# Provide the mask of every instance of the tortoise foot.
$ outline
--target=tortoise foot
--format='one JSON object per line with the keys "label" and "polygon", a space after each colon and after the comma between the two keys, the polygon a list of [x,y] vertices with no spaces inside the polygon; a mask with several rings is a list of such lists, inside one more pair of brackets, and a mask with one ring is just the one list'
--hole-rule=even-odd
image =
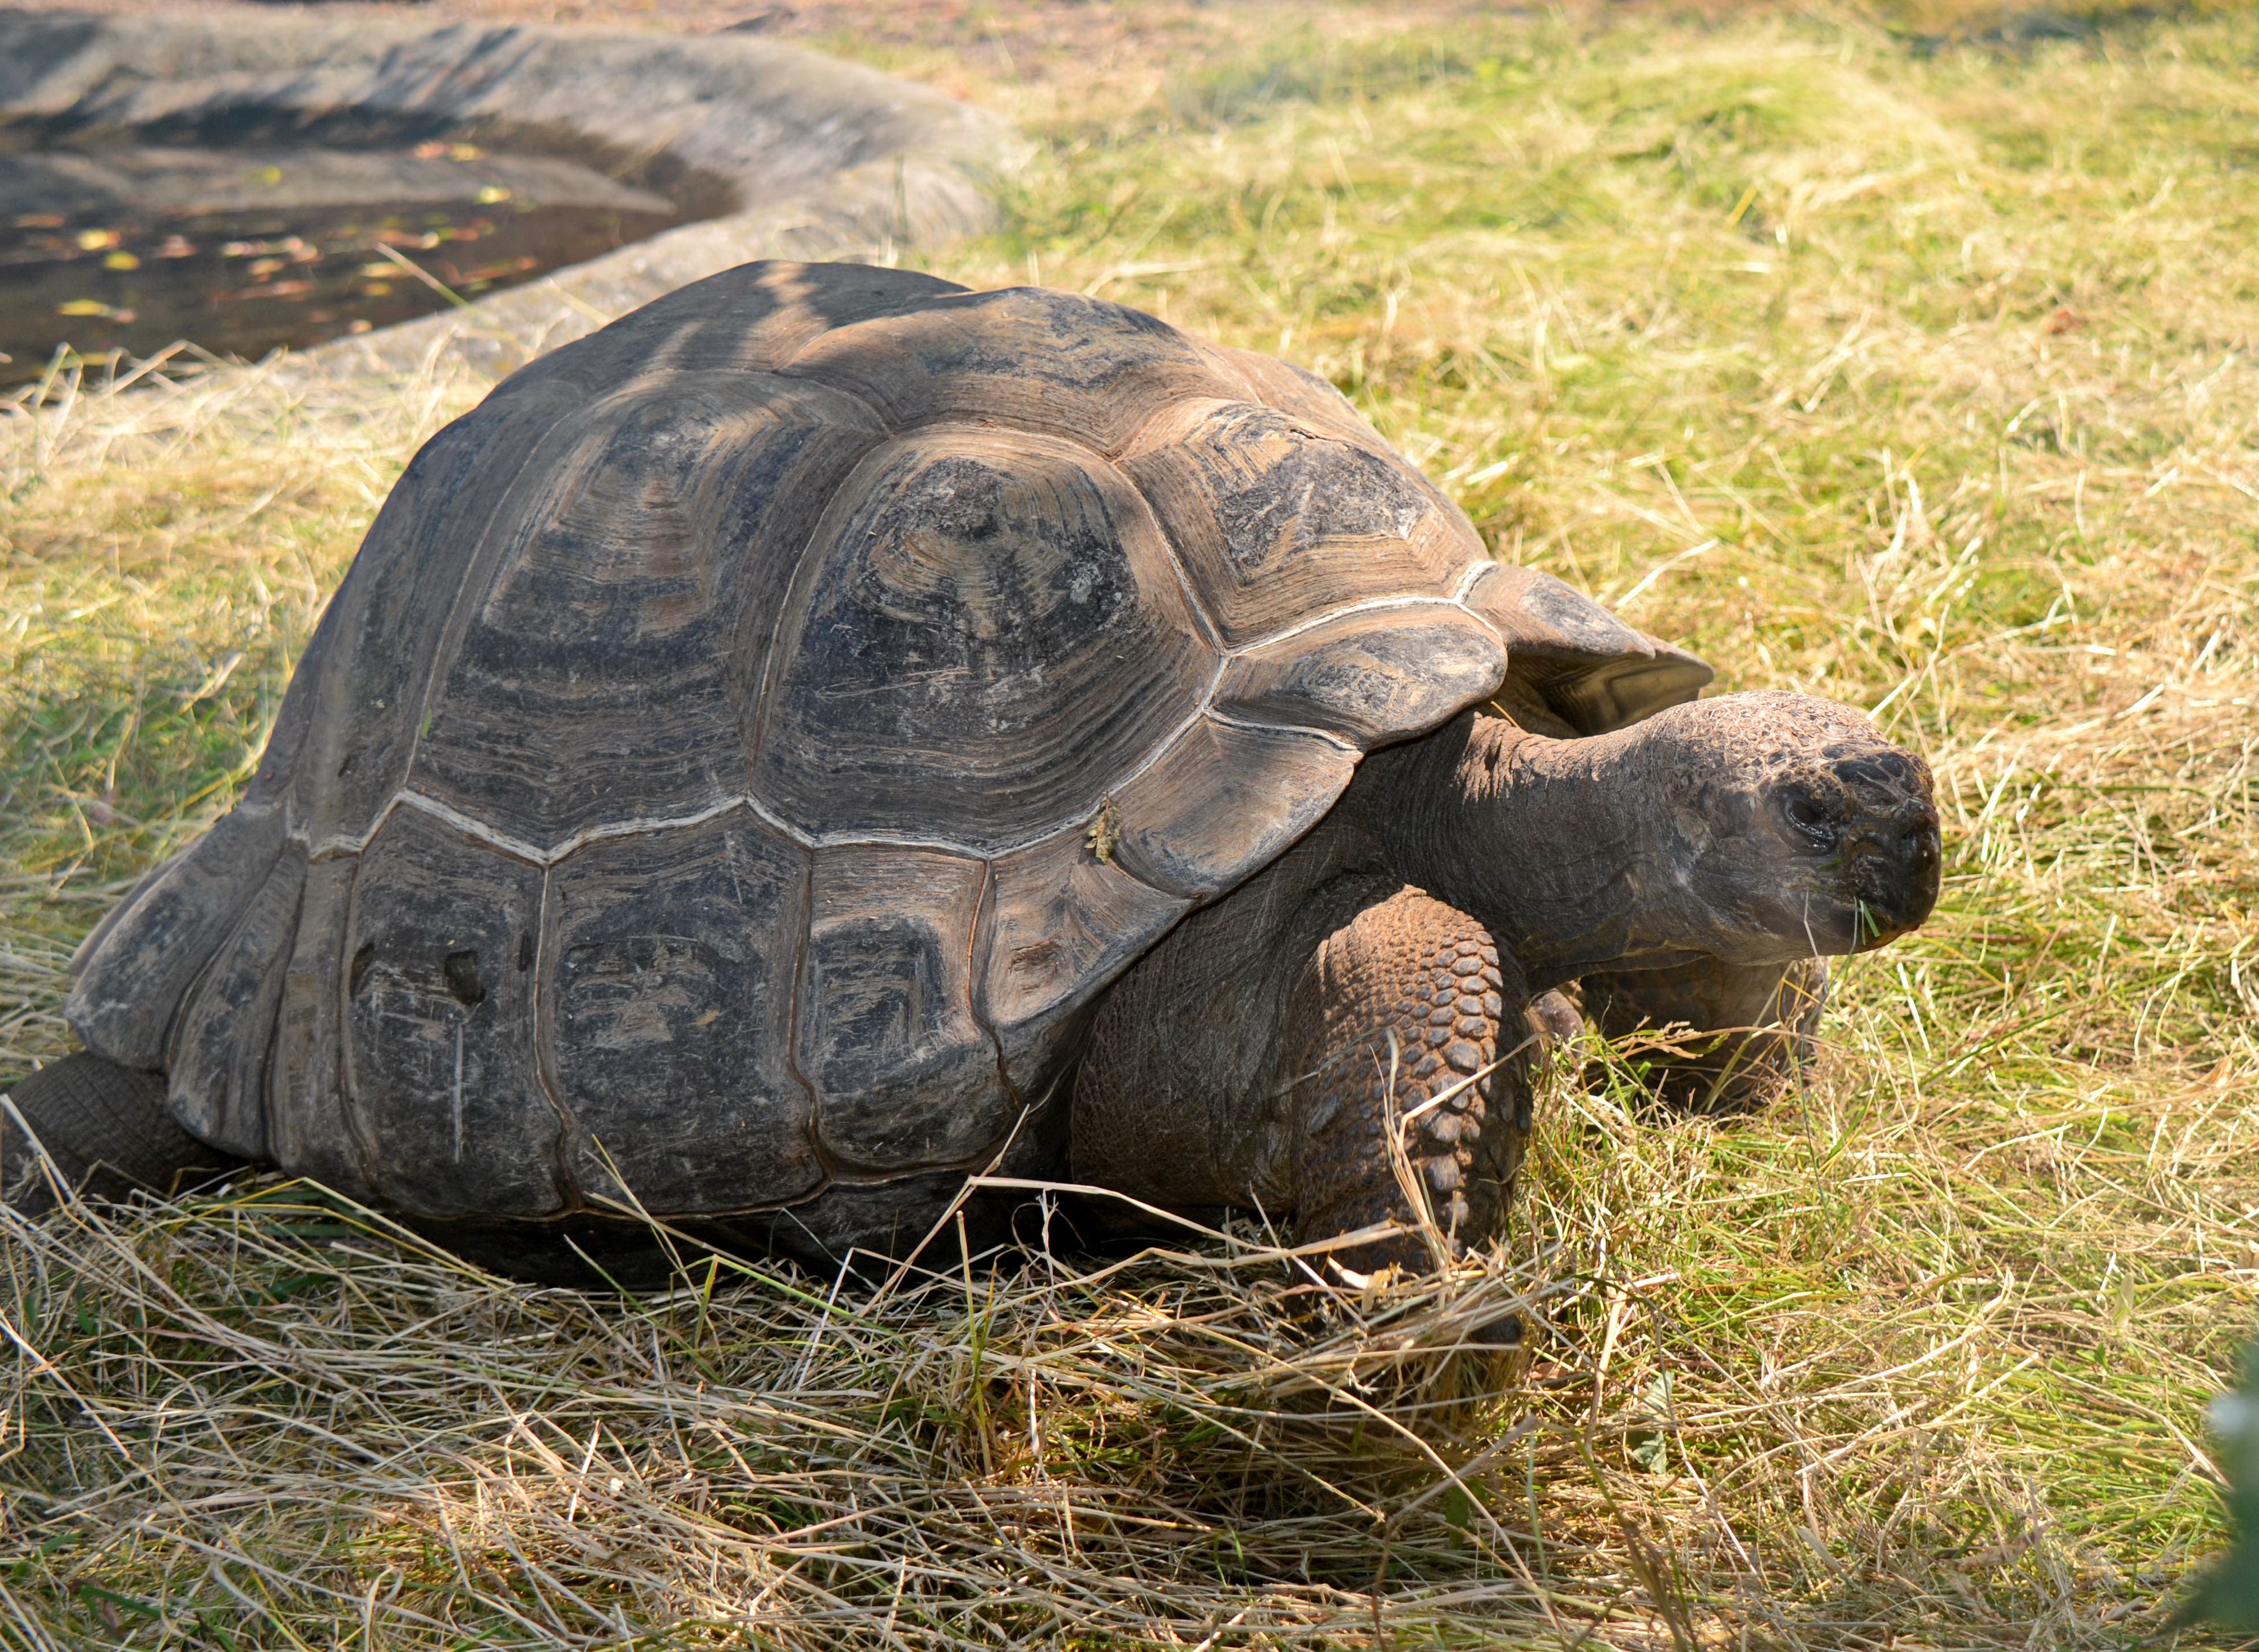
{"label": "tortoise foot", "polygon": [[[167,1195],[199,1179],[239,1167],[239,1163],[185,1133],[167,1107],[164,1075],[126,1067],[89,1051],[49,1065],[8,1087],[6,1108],[0,1108],[0,1197],[11,1207],[33,1213],[53,1207],[59,1186],[74,1187],[88,1197],[117,1201],[140,1189]],[[51,1178],[32,1138],[53,1167]]]}

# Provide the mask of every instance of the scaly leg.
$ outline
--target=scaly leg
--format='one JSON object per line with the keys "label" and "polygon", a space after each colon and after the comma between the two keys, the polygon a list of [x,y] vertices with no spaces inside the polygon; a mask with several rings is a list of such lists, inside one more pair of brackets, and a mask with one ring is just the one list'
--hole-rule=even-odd
{"label": "scaly leg", "polygon": [[14,1114],[0,1108],[0,1195],[9,1206],[36,1212],[53,1205],[53,1191],[16,1120],[18,1113],[53,1161],[61,1179],[98,1199],[121,1199],[136,1187],[169,1194],[191,1178],[234,1168],[237,1162],[184,1133],[167,1107],[164,1075],[125,1067],[91,1052],[81,1052],[50,1065],[7,1087]]}
{"label": "scaly leg", "polygon": [[[1370,906],[1322,940],[1305,968],[1281,1029],[1274,1073],[1289,1099],[1283,1119],[1300,1136],[1294,1157],[1297,1228],[1305,1239],[1349,1231],[1394,1218],[1432,1227],[1454,1250],[1490,1239],[1503,1223],[1532,1122],[1531,1056],[1536,1036],[1520,971],[1475,919],[1415,889],[1404,888]],[[1366,1245],[1342,1260],[1365,1271],[1387,1262],[1416,1268],[1432,1264],[1434,1239],[1422,1235]]]}
{"label": "scaly leg", "polygon": [[[1232,901],[1187,920],[1115,986],[1096,1018],[1073,1089],[1072,1154],[1075,1178],[1207,1220],[1230,1207],[1291,1219],[1303,1239],[1328,1236],[1388,1220],[1431,1221],[1445,1244],[1479,1244],[1500,1226],[1531,1120],[1530,1067],[1536,1032],[1519,971],[1474,919],[1388,877],[1360,872],[1336,876],[1322,844],[1293,854]],[[1424,1269],[1436,1259],[1429,1239],[1416,1235],[1343,1255],[1344,1264],[1365,1271],[1388,1262]],[[1102,1211],[1094,1219],[1112,1230],[1138,1229],[1136,1218]]]}

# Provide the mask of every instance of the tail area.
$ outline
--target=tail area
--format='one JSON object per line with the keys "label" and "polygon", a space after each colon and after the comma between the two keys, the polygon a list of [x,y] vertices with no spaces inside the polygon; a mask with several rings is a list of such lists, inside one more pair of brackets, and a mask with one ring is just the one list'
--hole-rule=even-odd
{"label": "tail area", "polygon": [[202,1138],[245,1158],[263,1157],[266,1129],[263,1089],[283,965],[287,964],[305,874],[306,851],[288,836],[294,772],[313,716],[329,623],[327,616],[300,660],[250,787],[234,808],[191,844],[150,873],[89,936],[74,958],[63,1015],[92,1056],[135,1072],[168,1076],[171,1116]]}
{"label": "tail area", "polygon": [[267,879],[284,847],[284,808],[279,801],[242,803],[142,883],[91,936],[74,963],[74,978],[64,1008],[65,1017],[90,1050],[126,1067],[157,1072],[167,1065],[167,1038],[184,999]]}

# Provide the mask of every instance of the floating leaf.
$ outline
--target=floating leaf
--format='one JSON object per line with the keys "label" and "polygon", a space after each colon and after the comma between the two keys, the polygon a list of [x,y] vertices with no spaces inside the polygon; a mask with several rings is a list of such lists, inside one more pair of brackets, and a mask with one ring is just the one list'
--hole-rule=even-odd
{"label": "floating leaf", "polygon": [[140,268],[141,260],[138,256],[129,252],[118,251],[109,253],[103,260],[104,267],[114,270],[129,271]]}
{"label": "floating leaf", "polygon": [[120,232],[111,229],[96,228],[81,231],[76,237],[78,246],[84,251],[99,251],[117,246],[121,239]]}

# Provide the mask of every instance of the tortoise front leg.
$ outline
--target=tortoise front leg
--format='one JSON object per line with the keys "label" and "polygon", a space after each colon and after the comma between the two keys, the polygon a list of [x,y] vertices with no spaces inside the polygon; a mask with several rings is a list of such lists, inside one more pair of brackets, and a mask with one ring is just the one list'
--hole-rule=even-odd
{"label": "tortoise front leg", "polygon": [[[1491,1239],[1503,1224],[1532,1122],[1531,1056],[1536,1036],[1521,972],[1475,918],[1407,887],[1367,908],[1322,940],[1307,964],[1280,1030],[1274,1074],[1286,1098],[1282,1121],[1296,1138],[1293,1157],[1297,1229],[1306,1241],[1396,1219],[1434,1228],[1454,1251]],[[1423,1235],[1366,1245],[1340,1260],[1365,1271],[1389,1262],[1415,1269],[1434,1264],[1435,1240]]]}
{"label": "tortoise front leg", "polygon": [[[1293,1218],[1301,1238],[1323,1238],[1392,1219],[1433,1222],[1449,1245],[1480,1243],[1500,1226],[1530,1123],[1532,1031],[1521,972],[1475,919],[1391,878],[1301,876],[1292,857],[1277,871],[1182,925],[1116,986],[1101,1008],[1074,1082],[1072,1130],[1074,1178],[1206,1219],[1230,1207]],[[1428,1239],[1411,1237],[1343,1254],[1344,1264],[1365,1271],[1388,1262],[1424,1268],[1435,1260]],[[1097,1212],[1102,1228],[1140,1227],[1117,1212]]]}
{"label": "tortoise front leg", "polygon": [[1650,1053],[1659,1099],[1674,1107],[1700,1112],[1745,1112],[1773,1100],[1796,1083],[1813,1057],[1829,977],[1825,959],[1810,957],[1785,965],[1735,965],[1711,958],[1665,970],[1607,972],[1587,974],[1580,983],[1586,1012],[1604,1036],[1613,1039],[1644,1032],[1661,1034],[1676,1024],[1714,1037],[1691,1039]]}

